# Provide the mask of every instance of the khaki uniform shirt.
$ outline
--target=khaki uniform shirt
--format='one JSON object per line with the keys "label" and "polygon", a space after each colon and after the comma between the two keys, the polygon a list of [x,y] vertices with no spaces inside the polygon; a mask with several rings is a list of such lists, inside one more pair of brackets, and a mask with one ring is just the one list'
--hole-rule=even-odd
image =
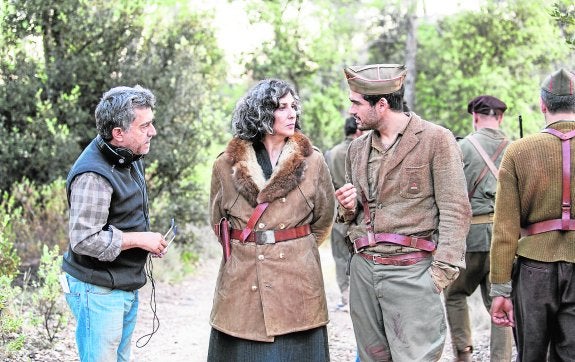
{"label": "khaki uniform shirt", "polygon": [[[479,153],[469,140],[471,136],[479,143],[490,157],[494,154],[502,142],[506,141],[506,136],[504,132],[498,129],[486,128],[482,128],[477,131],[472,133],[459,142],[463,154],[464,166],[468,193],[474,188],[476,183],[482,172],[487,165]],[[487,173],[476,187],[474,192],[470,200],[473,216],[491,214],[494,212],[494,207],[497,182],[495,175],[488,169]],[[489,252],[492,233],[492,223],[482,223],[480,224],[471,224],[467,239],[467,252]],[[498,169],[503,155],[502,151],[499,156],[493,162]]]}

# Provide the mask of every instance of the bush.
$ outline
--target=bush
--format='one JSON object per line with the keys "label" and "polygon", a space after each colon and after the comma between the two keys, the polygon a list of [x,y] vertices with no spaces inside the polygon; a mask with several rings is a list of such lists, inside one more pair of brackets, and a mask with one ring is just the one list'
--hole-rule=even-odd
{"label": "bush", "polygon": [[49,184],[40,186],[26,179],[21,182],[13,184],[10,197],[11,201],[6,204],[9,212],[17,212],[20,217],[14,218],[12,227],[14,238],[14,245],[22,262],[21,270],[31,269],[35,271],[39,265],[44,245],[48,246],[50,249],[57,245],[61,251],[68,246],[68,213],[67,200],[65,192],[65,181],[61,178]]}
{"label": "bush", "polygon": [[13,281],[18,271],[20,260],[13,246],[13,238],[10,212],[12,209],[13,204],[5,194],[0,205],[0,213],[1,222],[0,225],[0,343],[0,351],[4,354],[10,354],[22,348],[25,338],[22,332],[22,327],[24,320],[18,308],[17,300],[22,291],[21,288],[13,286]]}
{"label": "bush", "polygon": [[66,326],[68,314],[63,310],[61,301],[62,297],[62,292],[59,280],[61,273],[61,268],[62,258],[59,254],[59,249],[57,245],[50,249],[44,244],[40,266],[38,271],[39,283],[35,286],[39,288],[32,296],[33,304],[42,320],[42,323],[47,334],[49,342],[53,342],[56,334]]}
{"label": "bush", "polygon": [[14,247],[14,235],[12,231],[11,212],[13,211],[17,220],[19,217],[19,210],[13,210],[13,199],[9,198],[7,194],[4,194],[2,201],[0,204],[0,275],[12,278],[17,274],[20,263],[20,259]]}

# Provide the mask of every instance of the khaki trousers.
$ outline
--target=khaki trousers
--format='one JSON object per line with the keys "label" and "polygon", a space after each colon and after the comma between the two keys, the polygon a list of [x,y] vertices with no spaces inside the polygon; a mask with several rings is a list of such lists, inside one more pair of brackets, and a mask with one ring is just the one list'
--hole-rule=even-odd
{"label": "khaki trousers", "polygon": [[332,253],[335,263],[336,277],[337,283],[341,293],[342,301],[346,304],[348,303],[349,281],[349,276],[346,274],[347,270],[347,266],[350,254],[349,249],[346,243],[346,234],[348,225],[342,224],[334,224],[331,235],[331,247]]}
{"label": "khaki trousers", "polygon": [[436,361],[440,359],[444,347],[446,332],[446,325],[442,301],[440,295],[436,293],[429,270],[431,259],[425,259],[413,265],[408,266],[376,265],[355,254],[351,262],[350,289],[350,311],[360,359],[363,362],[375,361],[379,362],[390,361],[399,362]]}

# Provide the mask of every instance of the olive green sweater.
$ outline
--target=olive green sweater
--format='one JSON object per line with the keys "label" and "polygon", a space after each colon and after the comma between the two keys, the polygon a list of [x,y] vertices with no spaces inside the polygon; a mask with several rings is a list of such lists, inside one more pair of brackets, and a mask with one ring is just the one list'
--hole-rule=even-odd
{"label": "olive green sweater", "polygon": [[[538,133],[513,142],[506,150],[500,168],[496,196],[494,224],[491,251],[491,282],[496,284],[510,282],[513,261],[516,255],[539,261],[548,262],[562,261],[575,262],[575,231],[552,231],[520,238],[521,228],[540,221],[561,218],[562,180],[562,160],[561,139],[546,133]],[[571,200],[575,200],[575,139],[571,139]],[[547,126],[566,133],[575,129],[575,122],[559,121]],[[571,218],[575,218],[575,205],[571,209]]]}

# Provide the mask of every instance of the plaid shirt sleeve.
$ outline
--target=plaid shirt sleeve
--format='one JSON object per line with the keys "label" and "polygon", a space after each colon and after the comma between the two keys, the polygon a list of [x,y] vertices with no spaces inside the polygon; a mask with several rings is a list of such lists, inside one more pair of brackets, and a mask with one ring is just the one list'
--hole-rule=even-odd
{"label": "plaid shirt sleeve", "polygon": [[122,239],[122,231],[110,225],[106,228],[113,189],[106,179],[95,173],[88,172],[82,174],[75,178],[71,185],[70,204],[69,235],[71,248],[76,253],[91,256],[103,261],[112,261],[121,253]]}

